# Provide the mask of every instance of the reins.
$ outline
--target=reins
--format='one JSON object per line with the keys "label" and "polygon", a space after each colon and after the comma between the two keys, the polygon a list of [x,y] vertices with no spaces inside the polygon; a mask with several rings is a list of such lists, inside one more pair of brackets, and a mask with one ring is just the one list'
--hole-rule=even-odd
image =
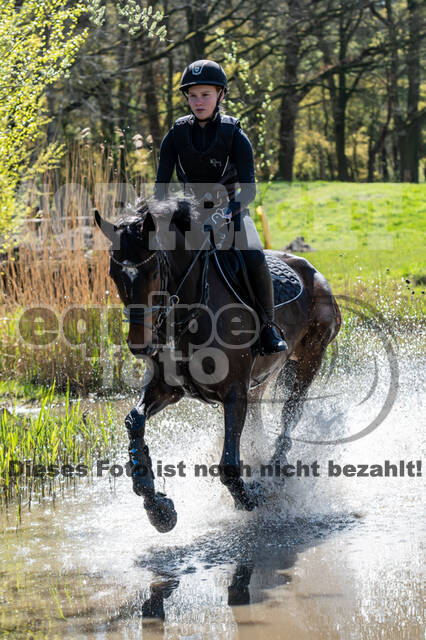
{"label": "reins", "polygon": [[[179,294],[183,286],[193,269],[203,251],[205,251],[205,258],[202,271],[201,284],[201,295],[199,304],[207,304],[208,298],[208,290],[209,286],[207,281],[208,269],[210,255],[216,251],[214,247],[209,250],[205,249],[209,243],[211,247],[210,237],[207,237],[198,251],[187,269],[174,294],[170,294],[167,306],[161,305],[147,306],[142,304],[143,308],[139,308],[129,305],[123,309],[124,321],[142,325],[157,333],[164,322],[170,314],[175,306],[180,302]],[[131,266],[135,268],[145,263],[154,256],[157,256],[160,272],[160,285],[161,291],[167,291],[169,277],[168,279],[167,264],[168,260],[164,260],[164,252],[156,250],[146,260]],[[158,313],[157,319],[151,324],[145,322],[145,317],[154,315],[154,313]],[[183,325],[188,319],[174,324],[177,325]],[[190,321],[196,316],[192,313],[190,317]],[[124,264],[114,260],[118,264],[122,265]]]}
{"label": "reins", "polygon": [[[211,256],[215,254],[217,249],[221,248],[223,237],[215,245],[208,235],[187,269],[174,294],[170,295],[167,306],[157,305],[149,307],[145,305],[138,305],[144,308],[139,308],[132,305],[126,306],[123,310],[124,320],[130,323],[142,325],[150,329],[157,335],[161,327],[174,308],[180,301],[179,293],[201,255],[204,251],[205,254],[201,277],[201,295],[198,303],[199,309],[191,312],[184,320],[173,323],[175,327],[180,327],[180,336],[188,329],[190,323],[200,312],[200,307],[207,304],[209,296],[208,269]],[[168,271],[169,263],[166,250],[157,249],[142,262],[131,264],[131,268],[137,268],[147,263],[156,255],[160,273],[160,291],[167,291],[169,282]],[[210,222],[216,225],[221,218],[226,224],[230,218],[225,209],[216,212],[206,221],[206,225]],[[146,316],[152,316],[157,313],[156,321],[151,324],[144,321]],[[118,261],[111,255],[113,261],[123,267],[124,263]]]}

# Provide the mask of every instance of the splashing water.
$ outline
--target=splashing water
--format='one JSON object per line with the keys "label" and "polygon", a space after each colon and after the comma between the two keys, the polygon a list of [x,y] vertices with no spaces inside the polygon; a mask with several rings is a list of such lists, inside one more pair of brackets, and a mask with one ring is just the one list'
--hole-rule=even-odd
{"label": "splashing water", "polygon": [[[266,502],[252,514],[234,510],[232,499],[217,477],[194,477],[195,464],[215,465],[219,461],[223,438],[222,411],[184,400],[178,407],[169,407],[149,423],[147,437],[154,466],[186,464],[183,477],[157,478],[157,489],[172,497],[179,515],[177,527],[167,535],[157,533],[149,524],[140,499],[132,493],[130,479],[122,476],[113,481],[108,473],[90,483],[85,480],[61,502],[38,505],[24,519],[18,531],[6,520],[0,547],[2,582],[0,589],[1,627],[17,638],[38,629],[44,638],[127,638],[179,638],[301,638],[322,637],[411,639],[422,638],[422,558],[424,471],[415,461],[422,460],[422,439],[425,360],[413,342],[397,346],[398,376],[395,400],[386,418],[367,436],[346,442],[377,417],[393,381],[387,355],[374,335],[369,337],[354,359],[342,348],[332,367],[327,363],[312,387],[288,457],[289,464],[307,464],[309,473],[284,480],[263,478]],[[242,440],[242,459],[255,470],[268,460],[279,426],[279,404],[266,401],[262,407],[262,424],[247,424]],[[386,460],[397,467],[397,477],[371,477],[372,464],[384,466]],[[367,475],[329,475],[330,459],[335,466],[353,465],[357,474],[362,467]],[[126,463],[126,442],[121,457],[111,462]],[[407,462],[414,461],[413,476],[408,475]],[[318,476],[313,476],[311,463],[317,462]],[[305,441],[335,441],[328,445]]]}

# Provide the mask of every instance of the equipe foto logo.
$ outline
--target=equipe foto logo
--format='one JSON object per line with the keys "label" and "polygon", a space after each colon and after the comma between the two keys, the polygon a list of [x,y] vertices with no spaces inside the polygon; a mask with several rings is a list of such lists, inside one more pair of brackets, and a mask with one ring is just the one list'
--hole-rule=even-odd
{"label": "equipe foto logo", "polygon": [[[396,340],[391,325],[373,305],[345,295],[335,295],[342,313],[343,323],[337,338],[329,345],[326,357],[308,392],[300,419],[295,422],[291,420],[291,394],[294,381],[294,372],[291,366],[285,381],[277,380],[272,397],[262,399],[266,413],[265,419],[261,418],[265,430],[271,438],[285,435],[295,442],[313,445],[334,445],[354,442],[369,435],[380,426],[392,410],[399,389],[399,369]],[[279,412],[286,401],[288,410],[284,424],[277,428],[276,423],[268,414],[268,405],[276,405]]]}

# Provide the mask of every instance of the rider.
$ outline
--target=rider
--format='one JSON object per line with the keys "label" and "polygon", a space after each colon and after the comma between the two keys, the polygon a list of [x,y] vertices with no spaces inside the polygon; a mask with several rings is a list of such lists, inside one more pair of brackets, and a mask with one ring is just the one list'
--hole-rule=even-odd
{"label": "rider", "polygon": [[[197,60],[184,69],[179,88],[187,99],[191,114],[178,119],[162,141],[154,195],[158,200],[167,198],[169,185],[175,166],[178,179],[185,185],[190,184],[199,197],[203,184],[219,183],[225,186],[227,194],[227,214],[231,215],[244,241],[242,252],[255,296],[261,309],[263,325],[260,336],[261,349],[264,354],[271,354],[286,350],[287,344],[274,327],[274,306],[272,281],[258,233],[247,207],[255,198],[255,185],[253,151],[250,141],[241,129],[237,119],[220,113],[219,106],[227,91],[227,76],[220,65],[210,60]],[[204,207],[213,206],[208,201],[213,195],[205,192]],[[237,182],[240,186],[240,191],[236,193]]]}

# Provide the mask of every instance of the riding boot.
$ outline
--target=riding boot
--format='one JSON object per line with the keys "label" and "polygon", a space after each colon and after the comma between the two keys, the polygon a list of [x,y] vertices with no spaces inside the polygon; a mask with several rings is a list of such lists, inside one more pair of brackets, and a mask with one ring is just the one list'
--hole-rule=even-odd
{"label": "riding boot", "polygon": [[263,325],[260,335],[260,348],[263,355],[276,353],[284,351],[288,348],[285,340],[278,332],[274,323],[274,296],[272,279],[265,258],[262,263],[256,265],[256,272],[250,280],[255,296],[257,300]]}

